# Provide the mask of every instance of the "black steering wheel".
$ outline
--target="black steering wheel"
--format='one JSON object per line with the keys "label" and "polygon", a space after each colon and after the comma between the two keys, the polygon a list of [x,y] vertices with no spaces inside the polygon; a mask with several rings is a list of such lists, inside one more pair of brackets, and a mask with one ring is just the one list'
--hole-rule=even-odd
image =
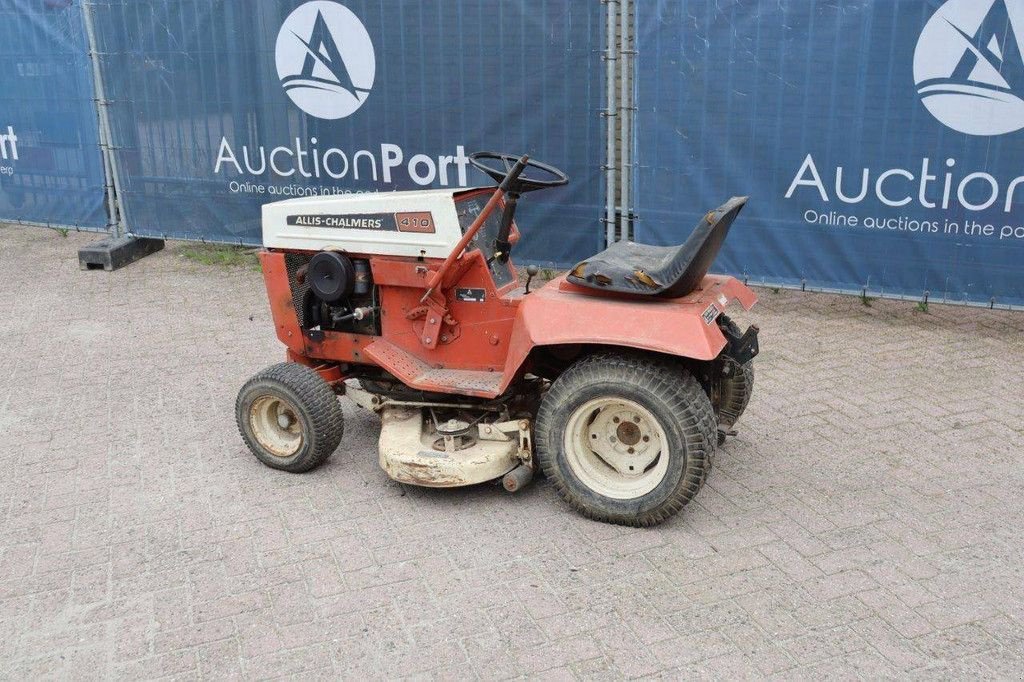
{"label": "black steering wheel", "polygon": [[[509,192],[518,194],[565,185],[569,182],[569,177],[562,171],[552,166],[529,159],[519,174],[511,178],[509,177],[513,170],[520,161],[521,157],[513,155],[490,152],[477,152],[470,156],[471,163],[478,169],[486,174],[500,184],[508,182],[507,187]],[[527,175],[530,168],[542,172],[540,177]],[[500,162],[502,167],[498,167],[497,164],[484,162]]]}

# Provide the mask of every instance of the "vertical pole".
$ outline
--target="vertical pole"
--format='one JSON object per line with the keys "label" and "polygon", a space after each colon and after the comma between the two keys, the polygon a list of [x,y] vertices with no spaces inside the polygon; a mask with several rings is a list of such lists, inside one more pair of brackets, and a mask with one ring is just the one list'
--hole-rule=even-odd
{"label": "vertical pole", "polygon": [[107,206],[108,222],[108,230],[112,236],[120,236],[119,221],[115,191],[112,179],[113,175],[110,163],[108,146],[101,128],[98,124],[99,140],[104,178],[104,195]]}
{"label": "vertical pole", "polygon": [[604,57],[606,64],[606,88],[607,98],[605,114],[606,120],[606,212],[605,216],[606,236],[606,246],[610,246],[616,241],[617,223],[616,207],[617,203],[617,188],[616,176],[618,172],[617,159],[618,135],[618,108],[616,80],[618,73],[616,66],[618,50],[617,45],[619,19],[617,15],[619,0],[605,0],[607,11],[607,27],[606,48]]}
{"label": "vertical pole", "polygon": [[106,182],[108,209],[111,213],[112,229],[112,236],[117,237],[123,236],[127,231],[127,217],[119,199],[122,195],[116,155],[113,153],[112,138],[108,107],[109,103],[106,97],[99,60],[99,53],[93,17],[93,2],[88,0],[82,3],[84,25],[89,45],[89,54],[93,72],[94,94],[97,104],[97,113],[99,124],[99,136],[104,162],[104,169],[109,175]]}
{"label": "vertical pole", "polygon": [[631,52],[632,0],[620,0],[620,49],[619,64],[620,68],[619,137],[621,163],[620,186],[619,235],[622,240],[631,239],[632,207],[632,115],[633,99],[632,95]]}

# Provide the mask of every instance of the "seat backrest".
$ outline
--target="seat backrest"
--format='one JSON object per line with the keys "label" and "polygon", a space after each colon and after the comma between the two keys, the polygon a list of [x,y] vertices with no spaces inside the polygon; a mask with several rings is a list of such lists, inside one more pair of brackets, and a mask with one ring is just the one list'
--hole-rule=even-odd
{"label": "seat backrest", "polygon": [[673,261],[669,275],[669,286],[660,295],[675,298],[685,296],[695,290],[706,276],[718,255],[732,225],[747,202],[749,197],[734,197],[719,208],[707,214],[696,226],[688,239],[680,248]]}

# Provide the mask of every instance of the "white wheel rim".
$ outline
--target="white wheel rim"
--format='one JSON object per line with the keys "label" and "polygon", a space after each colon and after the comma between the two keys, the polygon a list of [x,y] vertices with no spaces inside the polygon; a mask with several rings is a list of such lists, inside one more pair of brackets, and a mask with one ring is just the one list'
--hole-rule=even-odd
{"label": "white wheel rim", "polygon": [[642,497],[657,488],[665,478],[669,464],[665,431],[649,410],[634,401],[617,398],[598,398],[589,401],[575,410],[570,417],[563,439],[564,452],[570,469],[583,484],[596,493],[609,498],[625,500]]}
{"label": "white wheel rim", "polygon": [[286,458],[294,456],[301,448],[304,440],[296,409],[286,401],[276,396],[267,395],[256,398],[250,409],[249,420],[252,432],[260,445],[274,457]]}

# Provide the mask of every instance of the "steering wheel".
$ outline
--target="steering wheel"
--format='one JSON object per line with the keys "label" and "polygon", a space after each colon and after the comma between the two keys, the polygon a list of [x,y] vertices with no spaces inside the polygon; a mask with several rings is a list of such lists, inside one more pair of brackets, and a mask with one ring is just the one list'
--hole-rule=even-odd
{"label": "steering wheel", "polygon": [[[552,166],[529,159],[521,173],[509,183],[508,188],[509,192],[518,194],[565,185],[569,182],[569,177],[562,171]],[[489,152],[478,152],[470,155],[470,162],[478,169],[500,184],[504,182],[520,160],[519,156]],[[527,172],[531,169],[541,172],[541,177],[530,177]],[[497,164],[484,162],[500,162],[503,168],[497,166]]]}

